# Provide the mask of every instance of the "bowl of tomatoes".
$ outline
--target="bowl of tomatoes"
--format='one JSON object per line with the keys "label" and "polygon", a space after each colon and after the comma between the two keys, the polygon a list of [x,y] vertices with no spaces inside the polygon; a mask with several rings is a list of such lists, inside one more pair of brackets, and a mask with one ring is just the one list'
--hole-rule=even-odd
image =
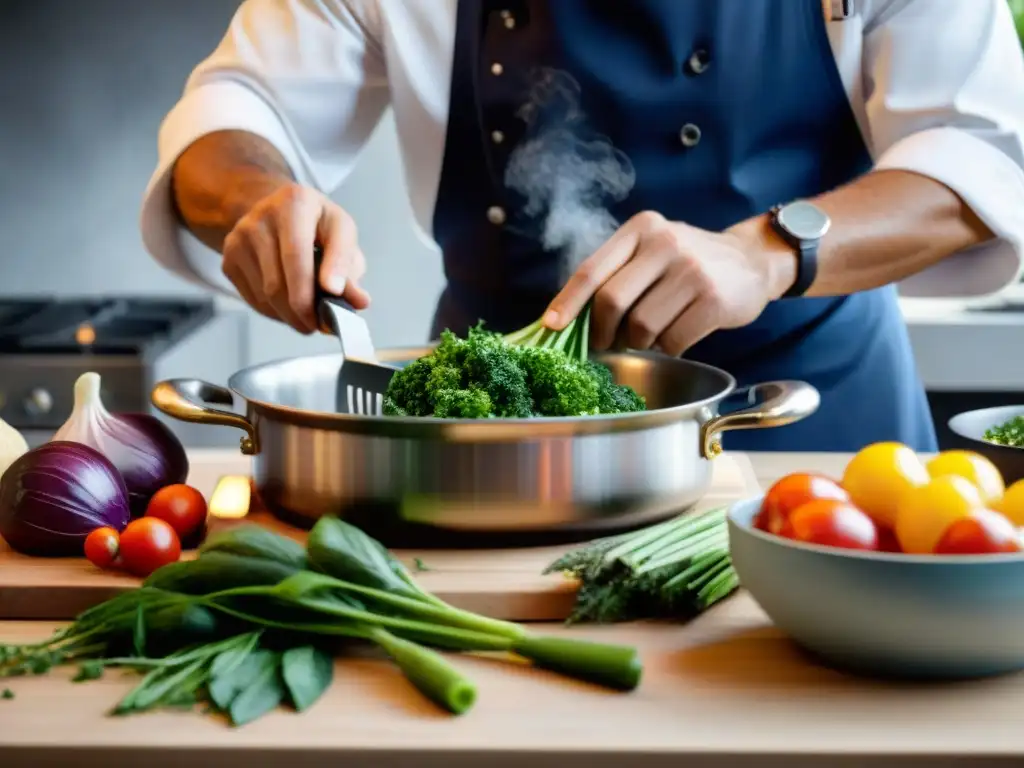
{"label": "bowl of tomatoes", "polygon": [[951,679],[979,677],[1024,669],[1024,480],[1007,487],[993,463],[980,454],[957,450],[926,458],[895,442],[868,445],[849,462],[841,478],[797,472],[779,480],[762,496],[736,504],[729,512],[730,552],[740,582],[776,625],[800,645],[830,665],[863,674],[909,678]]}

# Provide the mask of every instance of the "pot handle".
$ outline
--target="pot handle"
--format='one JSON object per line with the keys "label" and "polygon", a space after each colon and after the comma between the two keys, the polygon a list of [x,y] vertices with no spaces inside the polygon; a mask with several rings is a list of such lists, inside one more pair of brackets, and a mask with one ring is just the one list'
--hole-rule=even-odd
{"label": "pot handle", "polygon": [[156,408],[166,415],[183,421],[202,424],[225,426],[241,429],[245,434],[240,440],[240,450],[243,455],[253,455],[259,452],[255,427],[246,417],[233,412],[211,407],[207,404],[232,406],[235,402],[229,389],[197,379],[172,379],[158,382],[151,392],[151,401]]}
{"label": "pot handle", "polygon": [[751,398],[760,395],[764,397],[763,403],[711,418],[701,428],[700,446],[703,457],[708,460],[722,453],[720,434],[726,431],[740,429],[756,429],[783,426],[799,421],[813,414],[819,407],[820,395],[817,389],[808,383],[792,380],[756,384],[747,389]]}

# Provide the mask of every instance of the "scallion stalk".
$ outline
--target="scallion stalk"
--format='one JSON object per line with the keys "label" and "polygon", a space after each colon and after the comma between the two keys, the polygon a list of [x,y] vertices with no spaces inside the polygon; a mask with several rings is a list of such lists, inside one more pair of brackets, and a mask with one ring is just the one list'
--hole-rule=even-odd
{"label": "scallion stalk", "polygon": [[725,507],[704,512],[686,514],[638,531],[598,540],[564,556],[550,565],[545,573],[562,572],[579,582],[580,587],[570,622],[609,622],[653,618],[689,618],[731,595],[739,585],[728,553],[728,536]]}

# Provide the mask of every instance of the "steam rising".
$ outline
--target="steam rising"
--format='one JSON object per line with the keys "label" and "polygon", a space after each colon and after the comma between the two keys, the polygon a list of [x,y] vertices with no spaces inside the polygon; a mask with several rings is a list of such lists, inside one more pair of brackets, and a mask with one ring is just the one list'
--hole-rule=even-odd
{"label": "steam rising", "polygon": [[612,145],[608,138],[590,132],[580,108],[580,86],[569,74],[555,69],[542,69],[535,74],[527,100],[517,114],[527,125],[526,135],[511,155],[505,174],[505,184],[526,198],[525,214],[543,220],[541,239],[545,249],[562,253],[564,278],[614,233],[619,224],[608,210],[608,206],[625,198],[635,184],[635,170],[628,157]]}

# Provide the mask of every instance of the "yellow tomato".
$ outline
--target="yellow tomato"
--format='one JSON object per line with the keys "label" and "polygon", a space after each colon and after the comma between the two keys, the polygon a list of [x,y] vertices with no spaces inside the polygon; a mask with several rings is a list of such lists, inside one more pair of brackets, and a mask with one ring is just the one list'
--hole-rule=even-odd
{"label": "yellow tomato", "polygon": [[897,507],[900,498],[907,489],[923,485],[929,481],[930,477],[924,464],[912,449],[900,443],[892,442],[883,442],[869,445],[856,454],[846,467],[841,483],[856,505],[880,524],[891,528],[895,523]]}
{"label": "yellow tomato", "polygon": [[977,487],[983,500],[987,505],[991,505],[1002,497],[1005,490],[1004,482],[1000,472],[990,460],[978,453],[962,450],[951,450],[940,453],[927,463],[928,472],[932,478],[948,475],[954,475],[962,477]]}
{"label": "yellow tomato", "polygon": [[930,480],[927,484],[909,489],[901,496],[896,517],[895,532],[902,551],[909,554],[931,554],[952,522],[971,515],[973,511],[984,508],[984,503],[980,492],[971,482],[957,475],[945,475]]}
{"label": "yellow tomato", "polygon": [[1019,527],[1024,526],[1024,480],[1019,480],[1008,487],[1000,500],[991,505],[993,509],[1000,512],[1009,519],[1015,525]]}

